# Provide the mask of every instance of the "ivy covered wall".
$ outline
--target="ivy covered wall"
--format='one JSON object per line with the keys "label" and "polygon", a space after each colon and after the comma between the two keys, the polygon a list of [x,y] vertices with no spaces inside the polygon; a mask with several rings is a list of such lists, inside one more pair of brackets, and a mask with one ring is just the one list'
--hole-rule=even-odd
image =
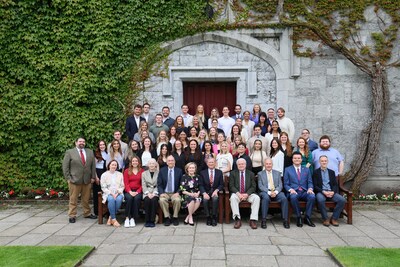
{"label": "ivy covered wall", "polygon": [[159,42],[170,40],[190,34],[193,25],[200,23],[206,19],[204,12],[205,1],[191,0],[177,0],[173,1],[161,0],[50,0],[46,1],[26,0],[21,1],[1,0],[0,5],[0,149],[0,190],[12,188],[17,191],[28,188],[47,187],[62,189],[66,186],[61,170],[61,161],[65,150],[73,146],[74,139],[81,135],[86,137],[88,147],[93,148],[99,139],[110,141],[114,128],[124,128],[125,117],[123,105],[128,94],[133,62],[138,58],[143,48]]}

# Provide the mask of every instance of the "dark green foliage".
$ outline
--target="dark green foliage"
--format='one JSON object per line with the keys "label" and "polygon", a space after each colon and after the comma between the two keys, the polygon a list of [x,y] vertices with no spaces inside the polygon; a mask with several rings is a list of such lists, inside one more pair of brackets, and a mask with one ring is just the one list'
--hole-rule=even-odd
{"label": "dark green foliage", "polygon": [[88,147],[94,148],[99,139],[111,140],[113,128],[123,129],[126,116],[122,105],[130,92],[130,80],[134,61],[138,58],[143,48],[150,45],[191,34],[192,25],[203,22],[206,18],[203,12],[205,1],[191,0],[177,0],[173,1],[161,0],[122,0],[118,1],[98,0],[54,0],[42,1],[26,0],[20,1],[0,0],[0,126],[0,190],[14,188],[17,192],[24,188],[50,187],[57,189],[65,189],[66,185],[62,177],[61,163],[65,150],[73,146],[74,139],[81,135],[86,137]]}

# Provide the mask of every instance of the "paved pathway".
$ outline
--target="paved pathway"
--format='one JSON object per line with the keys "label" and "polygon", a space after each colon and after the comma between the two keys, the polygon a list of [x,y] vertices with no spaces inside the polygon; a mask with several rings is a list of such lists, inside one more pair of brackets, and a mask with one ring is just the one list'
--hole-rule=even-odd
{"label": "paved pathway", "polygon": [[203,218],[194,226],[184,225],[166,227],[161,225],[151,229],[143,227],[142,221],[134,228],[126,229],[122,227],[118,229],[104,225],[98,225],[96,220],[78,218],[76,224],[68,224],[65,206],[31,205],[19,205],[0,208],[0,245],[94,245],[96,249],[82,266],[144,266],[148,265],[165,266],[303,266],[337,266],[325,252],[326,248],[333,246],[400,247],[400,206],[356,206],[354,212],[353,225],[346,225],[342,219],[340,227],[324,227],[319,219],[315,218],[318,227],[313,228],[306,226],[299,228],[292,224],[290,229],[284,229],[279,219],[269,220],[267,230],[261,229],[253,230],[245,223],[240,230],[233,229],[233,223],[210,227],[205,225]]}

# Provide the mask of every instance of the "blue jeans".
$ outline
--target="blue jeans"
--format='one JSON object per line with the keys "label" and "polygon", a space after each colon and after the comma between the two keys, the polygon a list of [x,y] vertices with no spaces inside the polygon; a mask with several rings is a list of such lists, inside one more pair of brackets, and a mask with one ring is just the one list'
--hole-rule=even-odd
{"label": "blue jeans", "polygon": [[110,215],[112,220],[116,219],[116,214],[120,207],[121,207],[123,198],[123,195],[119,194],[115,200],[112,195],[109,195],[107,198],[107,202]]}
{"label": "blue jeans", "polygon": [[328,201],[332,201],[336,203],[336,205],[333,211],[332,217],[335,221],[339,218],[340,214],[342,211],[346,202],[346,201],[342,195],[335,193],[332,198],[326,198],[326,196],[321,193],[317,193],[316,198],[319,210],[320,210],[323,221],[328,219],[326,208],[325,205],[326,199],[328,199]]}

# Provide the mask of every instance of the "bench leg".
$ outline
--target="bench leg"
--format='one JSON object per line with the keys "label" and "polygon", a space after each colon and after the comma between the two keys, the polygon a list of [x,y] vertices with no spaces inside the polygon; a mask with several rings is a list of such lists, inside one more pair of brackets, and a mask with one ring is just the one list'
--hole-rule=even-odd
{"label": "bench leg", "polygon": [[221,224],[223,223],[223,215],[224,209],[223,204],[224,196],[222,195],[219,196],[218,204],[219,208],[218,206],[219,213],[218,211],[218,223]]}
{"label": "bench leg", "polygon": [[101,192],[99,192],[97,198],[98,196],[98,224],[103,224],[103,208],[102,197]]}
{"label": "bench leg", "polygon": [[224,211],[225,215],[225,223],[228,224],[230,223],[230,217],[231,209],[230,205],[229,196],[227,193],[225,196],[225,213]]}

